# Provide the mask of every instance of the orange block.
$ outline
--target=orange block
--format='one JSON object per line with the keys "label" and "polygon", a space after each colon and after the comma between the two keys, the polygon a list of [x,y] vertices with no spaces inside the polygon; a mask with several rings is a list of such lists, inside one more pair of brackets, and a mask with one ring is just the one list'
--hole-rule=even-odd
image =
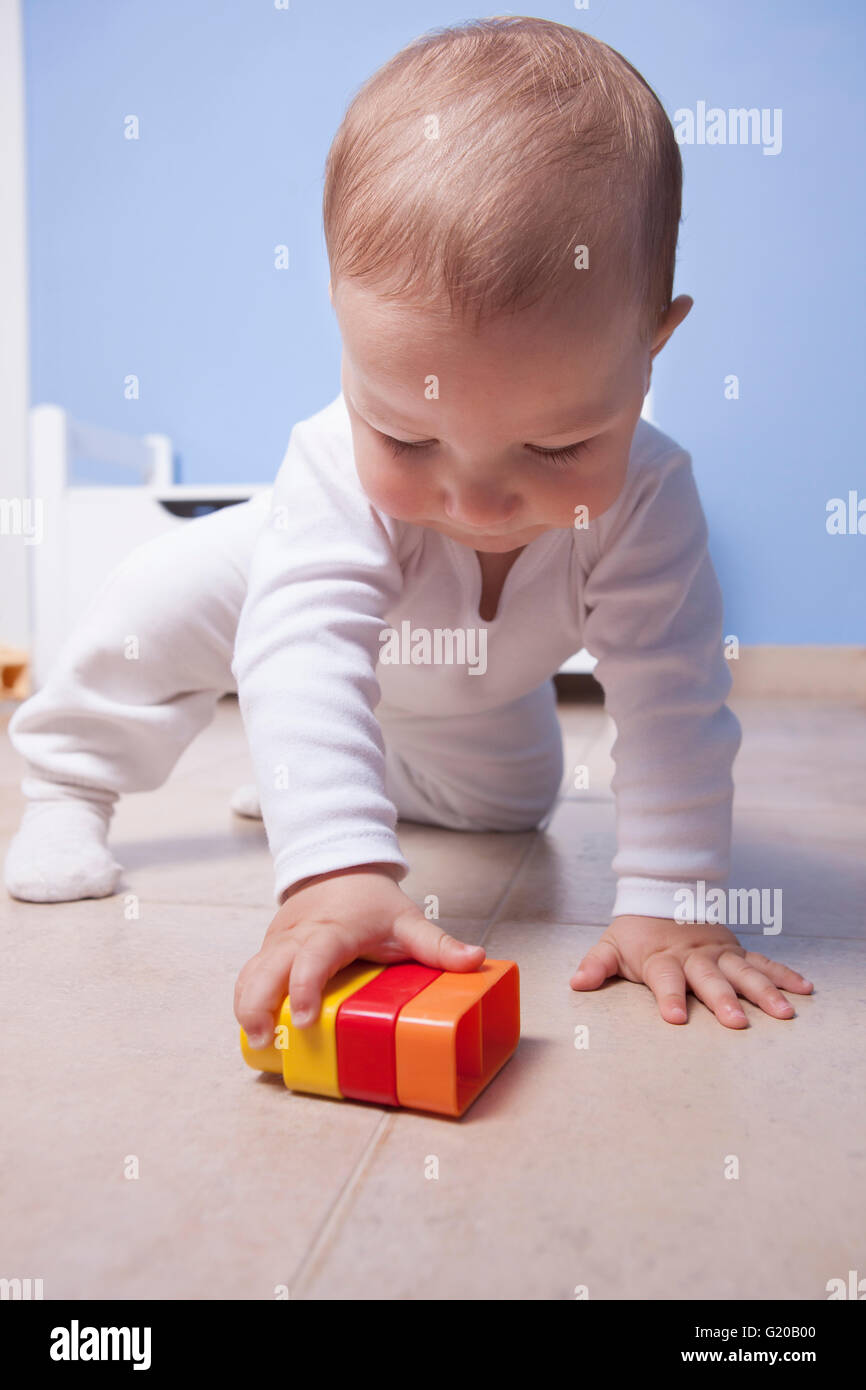
{"label": "orange block", "polygon": [[395,1034],[397,1095],[400,1105],[455,1116],[462,1115],[514,1052],[519,1040],[519,972],[515,962],[486,959],[476,972],[445,972],[403,1006],[397,1018]]}

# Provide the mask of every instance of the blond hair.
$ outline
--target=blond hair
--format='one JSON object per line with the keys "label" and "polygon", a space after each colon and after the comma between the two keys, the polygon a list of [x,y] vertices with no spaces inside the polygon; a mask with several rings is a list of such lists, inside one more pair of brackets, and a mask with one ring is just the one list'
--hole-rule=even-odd
{"label": "blond hair", "polygon": [[658,98],[638,72],[614,49],[585,33],[556,22],[525,16],[502,16],[431,30],[398,52],[364,83],[349,105],[326,159],[323,202],[324,233],[334,290],[343,277],[371,285],[384,298],[430,307],[443,305],[479,323],[546,298],[563,296],[591,283],[575,266],[575,248],[587,246],[591,282],[641,307],[641,335],[648,338],[671,303],[682,190],[682,163],[673,128]]}

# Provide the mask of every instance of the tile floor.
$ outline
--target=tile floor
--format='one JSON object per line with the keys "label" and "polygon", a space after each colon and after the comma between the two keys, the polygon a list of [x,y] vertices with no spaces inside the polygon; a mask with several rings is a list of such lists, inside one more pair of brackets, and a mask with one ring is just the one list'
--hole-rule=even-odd
{"label": "tile floor", "polygon": [[[572,1299],[581,1284],[593,1299],[823,1299],[828,1279],[866,1270],[866,1137],[862,1119],[866,826],[866,710],[835,703],[734,700],[746,734],[739,759],[733,884],[783,889],[782,934],[764,937],[758,924],[739,931],[752,947],[783,959],[816,982],[790,1022],[771,1019],[747,1002],[748,1030],[727,1031],[691,995],[688,1025],[666,1025],[645,987],[614,980],[593,994],[570,991],[569,974],[606,924],[613,889],[614,809],[609,786],[612,725],[597,704],[561,704],[567,771],[561,801],[544,833],[469,835],[405,824],[400,838],[413,870],[403,886],[416,901],[435,891],[445,928],[521,965],[522,1041],[507,1067],[460,1121],[291,1094],[278,1078],[253,1074],[240,1057],[231,997],[237,970],[257,948],[272,913],[270,862],[262,824],[233,817],[227,796],[251,774],[236,702],[228,698],[162,789],[126,798],[116,814],[110,843],[127,872],[117,896],[46,907],[16,902],[1,889],[3,1054],[0,1227],[0,1276],[42,1278],[45,1298],[271,1299],[285,1285],[293,1299]],[[0,854],[16,827],[21,808],[19,758],[0,737]],[[573,1046],[577,1024],[589,1026],[589,1048]],[[589,771],[589,788],[574,790],[575,766]],[[739,1161],[739,1179],[724,1176],[731,1154]],[[438,1179],[424,1177],[431,1155],[438,1159]]]}

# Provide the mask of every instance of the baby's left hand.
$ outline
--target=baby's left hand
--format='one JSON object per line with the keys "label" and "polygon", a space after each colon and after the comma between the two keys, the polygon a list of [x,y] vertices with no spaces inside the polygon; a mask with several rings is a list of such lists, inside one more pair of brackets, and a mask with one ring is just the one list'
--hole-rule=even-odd
{"label": "baby's left hand", "polygon": [[749,1026],[737,997],[739,993],[776,1018],[791,1018],[795,1010],[776,986],[801,994],[811,994],[814,985],[792,969],[761,954],[744,949],[730,930],[718,925],[682,924],[670,918],[618,915],[585,957],[570,982],[572,989],[594,990],[613,974],[634,982],[645,983],[655,994],[663,1019],[672,1023],[686,1023],[686,986],[727,1026],[735,1029]]}

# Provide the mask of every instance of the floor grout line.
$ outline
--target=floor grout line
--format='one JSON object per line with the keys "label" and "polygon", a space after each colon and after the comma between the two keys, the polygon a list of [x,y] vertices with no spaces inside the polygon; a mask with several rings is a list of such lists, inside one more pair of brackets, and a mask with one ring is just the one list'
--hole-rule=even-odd
{"label": "floor grout line", "polygon": [[[528,843],[515,868],[502,891],[485,923],[479,944],[484,945],[490,931],[496,925],[500,910],[514,887],[518,877],[535,848],[538,842],[538,833]],[[558,799],[550,813],[551,819],[560,805],[560,801]]]}
{"label": "floor grout line", "polygon": [[[396,1121],[397,1112],[389,1111],[384,1113],[360,1157],[333,1202],[303,1257],[290,1286],[290,1296],[295,1297],[310,1280],[326,1258],[337,1236],[350,1218],[351,1208],[379,1148],[383,1146]],[[528,843],[488,917],[480,919],[486,923],[479,944],[483,944],[488,932],[495,923],[498,913],[537,842],[535,835]]]}
{"label": "floor grout line", "polygon": [[359,1158],[340,1189],[301,1259],[289,1286],[290,1298],[295,1299],[299,1292],[303,1294],[303,1285],[310,1281],[326,1258],[350,1214],[351,1208],[368,1170],[372,1165],[376,1152],[385,1141],[396,1117],[396,1112],[390,1110],[383,1112]]}

